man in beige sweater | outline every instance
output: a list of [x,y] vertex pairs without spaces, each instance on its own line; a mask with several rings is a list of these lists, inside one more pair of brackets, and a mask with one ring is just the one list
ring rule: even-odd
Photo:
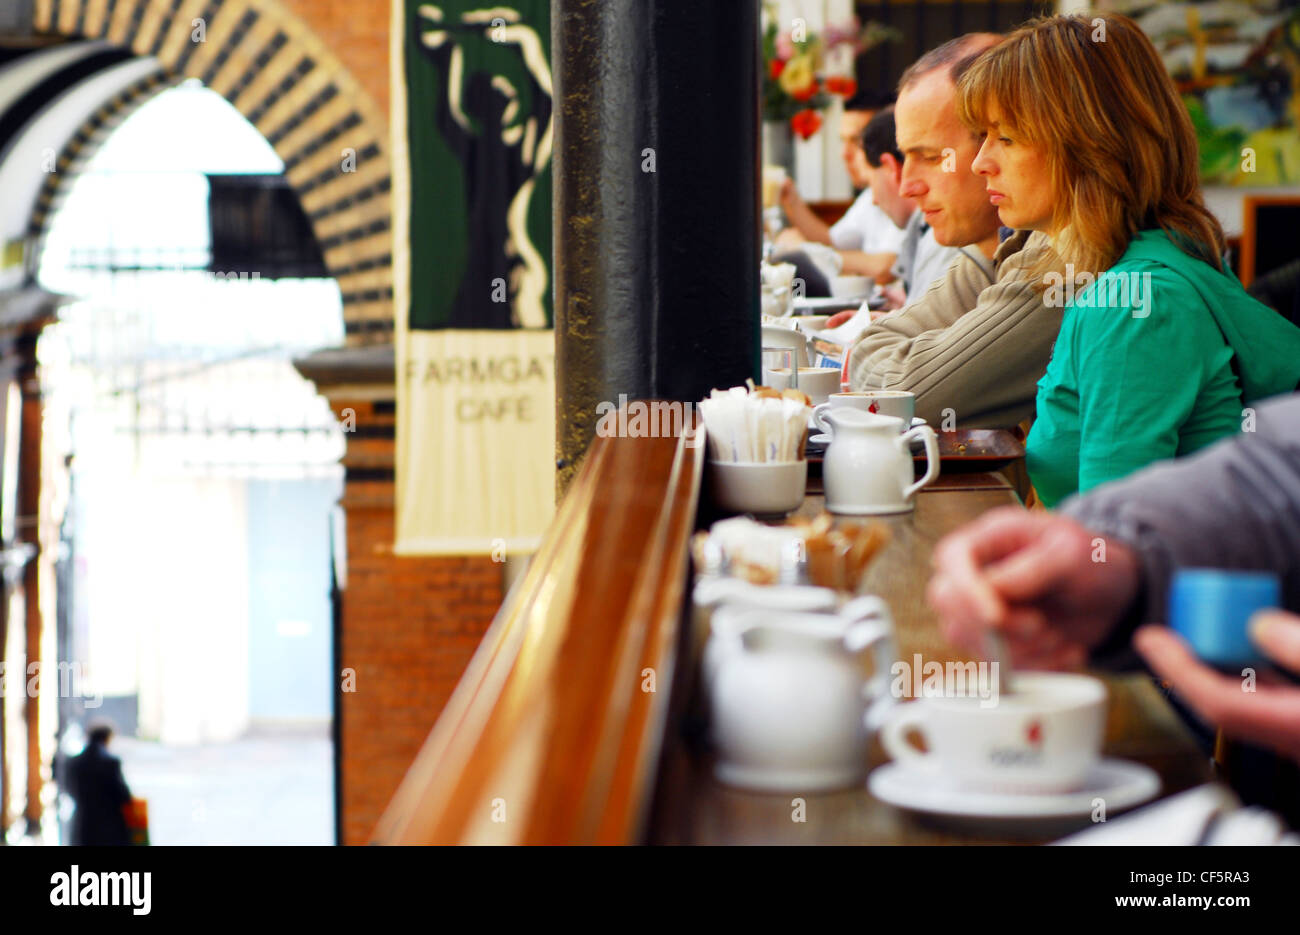
[[872,324],[850,351],[849,376],[853,390],[884,387],[910,390],[916,394],[916,413],[937,428],[1010,428],[1033,415],[1038,382],[1046,367],[1062,316],[1062,309],[1045,306],[1034,281],[1025,274],[1049,247],[1045,234],[1016,231],[999,244],[998,210],[988,201],[984,181],[970,170],[981,141],[956,116],[954,83],[978,55],[1001,38],[991,34],[970,34],[930,51],[904,73],[895,110],[897,141],[904,158],[901,192],[916,201],[940,244],[962,248],[962,254],[943,278],[909,306]]

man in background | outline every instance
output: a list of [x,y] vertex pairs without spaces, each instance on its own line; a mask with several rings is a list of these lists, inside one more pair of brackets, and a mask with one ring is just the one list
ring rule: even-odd
[[75,845],[104,846],[123,846],[131,844],[124,809],[132,797],[124,778],[120,760],[108,752],[107,748],[113,733],[111,725],[100,721],[89,728],[86,748],[67,762],[67,790],[76,804],[70,831],[70,844]]
[[787,179],[781,190],[780,203],[790,226],[777,237],[778,248],[795,249],[803,242],[819,243],[834,248],[841,259],[841,274],[869,276],[882,284],[894,280],[892,269],[903,241],[903,233],[872,200],[867,163],[861,145],[861,133],[881,108],[889,105],[888,96],[862,92],[846,102],[840,123],[841,155],[853,186],[860,192],[844,216],[833,225],[827,225],[816,215],[799,194],[793,180]]

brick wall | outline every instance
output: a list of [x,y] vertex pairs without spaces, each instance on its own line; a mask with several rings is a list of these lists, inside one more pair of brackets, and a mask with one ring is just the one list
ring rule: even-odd
[[[347,519],[347,580],[343,598],[340,667],[355,671],[355,691],[341,693],[341,800],[344,844],[364,844],[434,724],[503,599],[503,567],[487,557],[401,557],[393,555],[394,527],[392,468],[394,464],[394,410],[391,399],[355,397],[356,383],[334,393],[318,381],[342,421],[354,417],[357,430],[349,434],[344,463],[347,473],[343,503]],[[372,397],[392,392],[390,385],[370,387]]]
[[342,798],[345,844],[364,844],[449,697],[501,601],[501,566],[486,558],[417,558],[392,556],[393,516],[391,508],[370,508],[347,504],[348,578],[343,605],[342,666],[356,670],[356,692],[342,694]]
[[[343,844],[364,845],[436,720],[501,602],[501,569],[488,559],[399,558],[392,553],[394,527],[392,482],[348,480],[343,504],[347,515],[348,580],[343,599],[340,665],[355,670],[355,691],[341,694],[340,740],[342,753],[341,798]],[[389,110],[389,15],[387,4],[359,4],[353,0],[279,0],[284,7],[305,21],[379,106],[386,121]],[[350,435],[345,465],[363,471],[391,472],[394,455],[390,433]],[[391,428],[393,419],[362,400],[341,401],[334,408],[352,407],[362,426]]]
[[380,107],[386,119],[389,113],[389,37],[390,13],[387,1],[362,0],[280,0],[280,4],[305,21],[313,31],[341,61]]

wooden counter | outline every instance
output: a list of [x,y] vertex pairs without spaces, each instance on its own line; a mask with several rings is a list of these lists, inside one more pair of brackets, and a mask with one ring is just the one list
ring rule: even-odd
[[[958,843],[1004,840],[999,833],[966,834],[927,826],[873,799],[864,789],[806,797],[806,822],[791,821],[791,795],[759,795],[731,790],[715,782],[699,723],[693,721],[695,674],[690,616],[688,539],[709,512],[700,510],[704,445],[671,438],[597,438],[531,565],[512,591],[373,835],[375,843]],[[869,569],[862,589],[882,595],[893,609],[900,653],[942,661],[966,658],[943,643],[924,599],[932,549],[940,537],[991,508],[1019,501],[1000,475],[954,473],[919,493],[914,514],[884,519],[894,536]],[[1168,793],[1205,780],[1207,766],[1179,721],[1148,680],[1113,679],[1107,753],[1146,762],[1161,772]],[[803,513],[821,512],[820,488],[812,484]]]
[[695,524],[704,449],[676,438],[600,438],[595,441],[530,566],[511,592],[374,833],[374,843],[631,843],[642,838],[666,724],[688,574],[688,543]]

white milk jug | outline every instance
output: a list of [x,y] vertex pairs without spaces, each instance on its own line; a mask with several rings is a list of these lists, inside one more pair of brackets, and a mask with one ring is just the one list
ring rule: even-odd
[[[901,433],[901,419],[841,406],[826,410],[822,417],[833,429],[833,437],[824,457],[823,474],[826,507],[831,513],[854,515],[876,515],[909,512],[914,508],[913,495],[938,476],[940,467],[937,438],[932,428],[923,424]],[[913,483],[913,461],[909,445],[917,436],[923,440],[927,462],[925,476]]]

